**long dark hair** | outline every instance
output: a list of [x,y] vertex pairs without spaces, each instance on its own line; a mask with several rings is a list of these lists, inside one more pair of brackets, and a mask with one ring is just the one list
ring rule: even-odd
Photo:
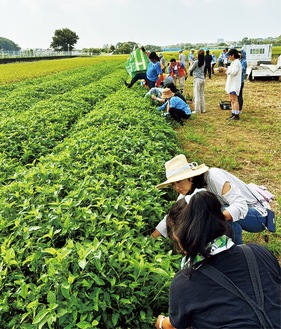
[[198,67],[202,67],[203,66],[205,62],[204,55],[204,50],[200,49],[198,52]]
[[169,211],[167,217],[167,224],[169,237],[178,245],[177,252],[179,249],[184,250],[187,257],[190,257],[192,262],[197,254],[201,254],[205,258],[209,257],[210,250],[206,249],[208,243],[222,235],[231,236],[231,230],[221,210],[221,204],[214,193],[206,191],[201,191],[192,196],[189,204],[186,203],[185,199],[181,199],[174,204]]
[[176,93],[178,90],[173,82],[169,83],[164,87],[171,89],[170,90],[174,93]]
[[207,181],[206,183],[204,176],[204,172],[203,174],[196,176],[193,177],[191,190],[190,191],[188,194],[192,194],[196,188],[200,189],[201,188],[206,188],[207,184]]

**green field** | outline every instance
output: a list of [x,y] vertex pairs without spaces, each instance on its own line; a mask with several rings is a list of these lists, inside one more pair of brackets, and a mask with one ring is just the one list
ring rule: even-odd
[[[20,64],[8,64],[0,66],[0,106],[1,116],[0,143],[1,147],[0,202],[1,253],[0,274],[0,327],[15,329],[51,328],[55,329],[90,328],[133,328],[148,329],[154,326],[155,316],[168,309],[168,296],[171,279],[179,268],[181,256],[173,254],[171,243],[165,239],[153,240],[148,236],[176,198],[170,190],[159,191],[154,186],[164,179],[164,162],[177,154],[184,153],[193,160],[226,169],[245,179],[266,185],[277,195],[272,207],[276,210],[278,230],[275,234],[271,234],[267,245],[263,238],[268,234],[245,234],[245,241],[253,241],[264,244],[279,258],[281,254],[280,240],[280,106],[277,101],[281,83],[274,81],[262,84],[247,82],[246,87],[244,119],[237,124],[225,122],[226,113],[218,108],[219,100],[225,96],[223,90],[225,78],[219,75],[206,83],[207,114],[189,119],[183,128],[165,120],[156,110],[155,105],[143,97],[146,91],[139,84],[128,90],[123,81],[129,78],[124,68],[125,55]],[[192,96],[192,79],[190,76],[186,82],[186,91]]]

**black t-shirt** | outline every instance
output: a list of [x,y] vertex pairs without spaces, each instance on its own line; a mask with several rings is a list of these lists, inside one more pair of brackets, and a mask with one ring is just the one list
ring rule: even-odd
[[209,55],[205,55],[204,59],[206,66],[210,66],[210,65],[212,61],[212,57],[209,53]]
[[[178,272],[173,280],[170,290],[170,320],[172,325],[176,328],[186,328],[190,326],[195,329],[225,329],[229,328],[242,329],[253,329],[260,328],[258,319],[254,312],[248,303],[233,294],[200,272],[194,269],[189,277],[186,270],[182,270]],[[261,246],[256,244],[249,244],[255,255],[260,273],[264,294],[264,303],[267,314],[272,323],[274,328],[281,328],[281,304],[280,281],[280,267],[276,259],[268,250]],[[235,245],[233,247],[212,257],[206,261],[210,264],[222,272],[227,276],[241,289],[250,297],[255,300],[254,293],[245,257],[242,249]]]

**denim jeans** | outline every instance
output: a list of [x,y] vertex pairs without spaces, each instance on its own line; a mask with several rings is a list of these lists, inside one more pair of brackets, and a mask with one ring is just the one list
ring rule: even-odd
[[231,228],[232,226],[233,236],[233,241],[237,244],[242,244],[242,230],[246,230],[245,231],[254,233],[261,232],[264,230],[264,226],[266,222],[266,217],[264,217],[254,208],[249,208],[248,212],[245,218],[239,220],[235,222],[230,222]]

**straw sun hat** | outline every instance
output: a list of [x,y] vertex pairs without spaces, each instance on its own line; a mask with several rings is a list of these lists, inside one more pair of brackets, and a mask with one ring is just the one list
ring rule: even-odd
[[169,89],[171,88],[164,88],[161,95],[161,98],[166,99],[170,98],[174,96],[174,93]]
[[204,164],[198,165],[198,164],[194,162],[192,163],[188,163],[186,158],[184,154],[180,154],[165,163],[166,173],[167,180],[166,181],[162,183],[157,185],[156,188],[162,188],[167,186],[174,182],[180,181],[184,179],[190,178],[196,176],[198,176],[208,171],[210,169]]

